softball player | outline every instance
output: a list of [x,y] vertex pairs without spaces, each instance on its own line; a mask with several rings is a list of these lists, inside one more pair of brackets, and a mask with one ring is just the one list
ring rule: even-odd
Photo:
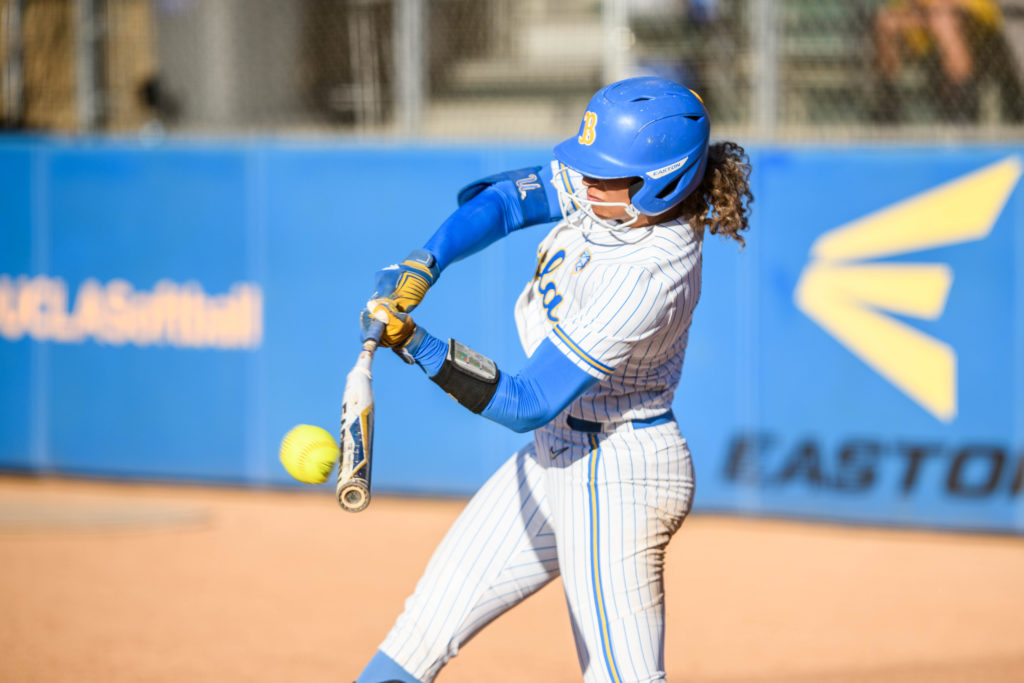
[[[588,105],[578,134],[556,146],[551,164],[490,176],[460,192],[460,206],[425,244],[401,263],[382,270],[362,321],[364,330],[373,317],[387,323],[381,343],[420,366],[433,381],[468,409],[520,432],[534,431],[532,442],[512,456],[474,496],[435,552],[404,610],[357,682],[430,682],[466,641],[495,618],[561,574],[584,682],[664,681],[664,594],[662,570],[666,545],[690,509],[695,485],[689,450],[670,411],[701,286],[701,253],[704,227],[742,241],[749,210],[749,170],[743,150],[730,142],[709,146],[709,117],[699,97],[681,85],[657,78],[635,78],[601,88]],[[517,375],[501,371],[487,356],[456,341],[433,337],[408,316],[447,265],[478,251],[510,231],[562,218],[540,244],[536,271],[517,302],[514,316],[529,362]]]

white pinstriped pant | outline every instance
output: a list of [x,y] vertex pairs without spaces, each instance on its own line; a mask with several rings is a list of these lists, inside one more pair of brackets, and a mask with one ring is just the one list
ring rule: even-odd
[[380,649],[422,681],[429,682],[469,639],[487,624],[561,574],[584,682],[664,682],[664,604],[663,567],[665,548],[690,509],[695,484],[689,450],[675,422],[642,428],[626,425],[609,434],[591,434],[547,426],[535,433],[533,443],[513,455],[477,492],[437,548],[415,590]]

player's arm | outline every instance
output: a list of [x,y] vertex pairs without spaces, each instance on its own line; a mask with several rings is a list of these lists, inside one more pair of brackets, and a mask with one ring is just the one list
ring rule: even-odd
[[[550,341],[545,338],[518,374],[501,373],[493,361],[454,340],[440,340],[413,323],[409,316],[397,311],[385,300],[371,301],[367,309],[387,324],[381,340],[382,346],[403,347],[431,379],[460,403],[472,411],[519,432],[527,432],[546,424],[574,400],[598,382],[597,378],[579,368]],[[364,317],[364,327],[369,323],[369,311]]]
[[[471,410],[519,431],[526,431],[546,422],[593,384],[614,373],[616,368],[632,355],[634,347],[648,339],[671,322],[676,314],[676,299],[686,300],[689,286],[686,280],[675,281],[656,276],[645,265],[626,265],[608,269],[602,281],[607,284],[587,302],[587,310],[559,322],[534,353],[525,369],[517,375],[502,375],[491,360],[454,341],[444,342],[419,329],[407,315],[397,312],[388,300],[371,301],[368,305],[388,327],[387,338],[382,336],[381,345],[394,347],[409,362],[417,362],[437,384]],[[370,319],[367,313],[362,324],[366,329]]]
[[529,432],[546,424],[574,400],[599,381],[577,367],[549,340],[543,340],[520,373],[514,374],[501,372],[493,361],[454,340],[441,340],[418,328],[419,338],[410,344],[413,357],[433,381],[454,398],[472,411],[518,432]]
[[478,252],[498,239],[522,228],[553,221],[560,217],[558,197],[552,182],[552,166],[548,165],[529,167],[492,175],[474,182],[461,189],[458,194],[459,207],[428,240],[424,248],[435,255],[441,270],[454,262]]
[[487,177],[464,187],[458,195],[459,206],[440,226],[421,249],[415,250],[402,262],[377,271],[372,298],[389,298],[395,301],[400,311],[412,311],[422,300],[424,295],[448,265],[478,252],[502,237],[518,229],[555,220],[560,215],[557,194],[551,181],[552,169],[549,165],[521,169]]

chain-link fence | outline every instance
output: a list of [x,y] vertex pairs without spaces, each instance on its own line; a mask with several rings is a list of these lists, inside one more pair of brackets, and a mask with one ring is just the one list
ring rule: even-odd
[[604,83],[632,74],[656,73],[687,83],[704,97],[719,133],[768,140],[878,139],[883,137],[1020,139],[1024,110],[1024,0],[509,0],[18,0],[0,0],[0,120],[5,128],[84,132],[155,130],[188,133],[315,132],[340,135],[506,140],[557,137],[573,126],[589,96]]

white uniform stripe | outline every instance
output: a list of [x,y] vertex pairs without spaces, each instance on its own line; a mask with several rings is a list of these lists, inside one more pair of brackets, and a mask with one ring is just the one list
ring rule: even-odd
[[[621,681],[609,631],[607,601],[615,593],[602,584],[602,574],[601,561],[604,556],[601,551],[601,507],[597,483],[601,452],[595,436],[591,435],[590,440],[591,451],[588,464],[589,471],[587,480],[590,516],[588,520],[590,529],[589,548],[589,569],[591,573],[591,587],[596,605],[597,627],[600,633],[600,646],[605,666],[611,679],[617,683]],[[605,553],[608,553],[608,542],[605,538]]]

